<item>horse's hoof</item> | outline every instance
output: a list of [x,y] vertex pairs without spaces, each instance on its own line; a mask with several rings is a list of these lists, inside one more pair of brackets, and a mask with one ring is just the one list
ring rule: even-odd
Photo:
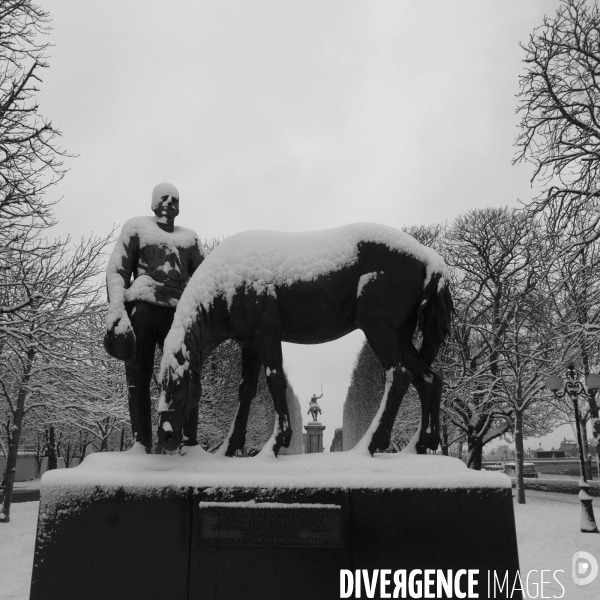
[[276,456],[278,451],[282,448],[288,448],[290,444],[292,435],[292,431],[288,429],[288,430],[278,433],[275,438],[276,443],[274,447],[278,448],[277,449]]
[[225,453],[225,456],[229,457],[233,457],[235,454],[236,449],[233,447],[231,443],[230,443]]
[[434,451],[436,451],[439,445],[439,436],[435,433],[429,432],[425,432],[421,435],[420,435],[417,447],[421,446],[423,447],[423,451],[419,453],[425,454],[427,449]]
[[385,450],[389,446],[391,439],[391,434],[381,431],[377,430],[374,434],[368,447],[369,453],[373,456],[375,452]]

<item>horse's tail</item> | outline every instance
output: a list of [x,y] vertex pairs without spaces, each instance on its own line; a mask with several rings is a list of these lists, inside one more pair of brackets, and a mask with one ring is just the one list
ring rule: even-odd
[[419,328],[422,334],[422,343],[419,352],[424,361],[429,365],[433,363],[439,351],[449,334],[452,315],[454,308],[448,281],[439,273],[433,273],[422,294],[421,301],[418,311],[418,318]]

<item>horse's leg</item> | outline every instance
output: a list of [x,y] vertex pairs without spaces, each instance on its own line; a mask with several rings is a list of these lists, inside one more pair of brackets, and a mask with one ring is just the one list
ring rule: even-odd
[[414,329],[411,323],[400,328],[398,334],[400,351],[403,364],[409,369],[413,377],[412,382],[419,395],[421,406],[421,421],[419,437],[416,447],[419,454],[425,454],[427,449],[436,450],[439,444],[439,410],[441,399],[443,382],[442,377],[431,369],[429,364],[422,358],[412,342],[412,336]]
[[292,433],[286,395],[287,385],[283,370],[283,358],[281,342],[283,332],[276,304],[273,302],[267,307],[261,316],[261,320],[255,331],[255,343],[265,370],[268,387],[273,399],[278,421],[278,432],[275,437],[275,443],[273,447],[273,451],[276,457],[281,447],[289,447]]
[[246,430],[251,404],[256,395],[261,363],[259,354],[255,348],[242,348],[242,380],[239,387],[239,404],[232,431],[229,440],[226,452],[226,456],[233,456],[236,450],[242,450],[245,444]]
[[[366,323],[360,324],[370,346],[386,373],[386,386],[382,404],[371,426],[365,435],[365,440],[368,444],[368,451],[372,455],[378,450],[384,450],[389,446],[393,427],[399,408],[411,382],[411,373],[400,365],[400,354],[395,329],[391,323],[378,322],[371,325]],[[370,431],[372,432],[370,440],[366,439]]]

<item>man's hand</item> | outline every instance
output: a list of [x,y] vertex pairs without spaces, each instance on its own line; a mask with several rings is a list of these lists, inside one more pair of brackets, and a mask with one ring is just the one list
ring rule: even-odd
[[114,358],[128,362],[134,362],[136,358],[136,343],[135,334],[126,316],[127,323],[121,323],[121,319],[117,319],[105,333],[104,342],[104,346],[108,354]]

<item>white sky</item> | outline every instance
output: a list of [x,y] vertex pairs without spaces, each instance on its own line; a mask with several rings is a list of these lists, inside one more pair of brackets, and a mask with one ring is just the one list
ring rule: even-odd
[[[523,52],[518,45],[560,4],[555,0],[414,0],[410,1],[234,0],[107,1],[46,0],[42,3],[53,19],[52,56],[39,97],[41,113],[62,130],[64,148],[79,157],[68,161],[70,172],[50,196],[63,198],[56,210],[59,235],[103,234],[132,216],[150,214],[150,193],[156,182],[171,181],[180,191],[181,213],[177,223],[195,229],[202,238],[227,236],[245,229],[262,228],[295,231],[322,229],[359,221],[379,222],[398,227],[447,221],[472,208],[509,205],[531,198],[530,166],[511,167],[517,130],[516,99]],[[319,346],[285,346],[286,366],[306,414],[310,395],[324,387],[322,403],[327,449],[335,428],[342,425],[342,410],[352,365],[363,336],[358,332],[335,343]]]

